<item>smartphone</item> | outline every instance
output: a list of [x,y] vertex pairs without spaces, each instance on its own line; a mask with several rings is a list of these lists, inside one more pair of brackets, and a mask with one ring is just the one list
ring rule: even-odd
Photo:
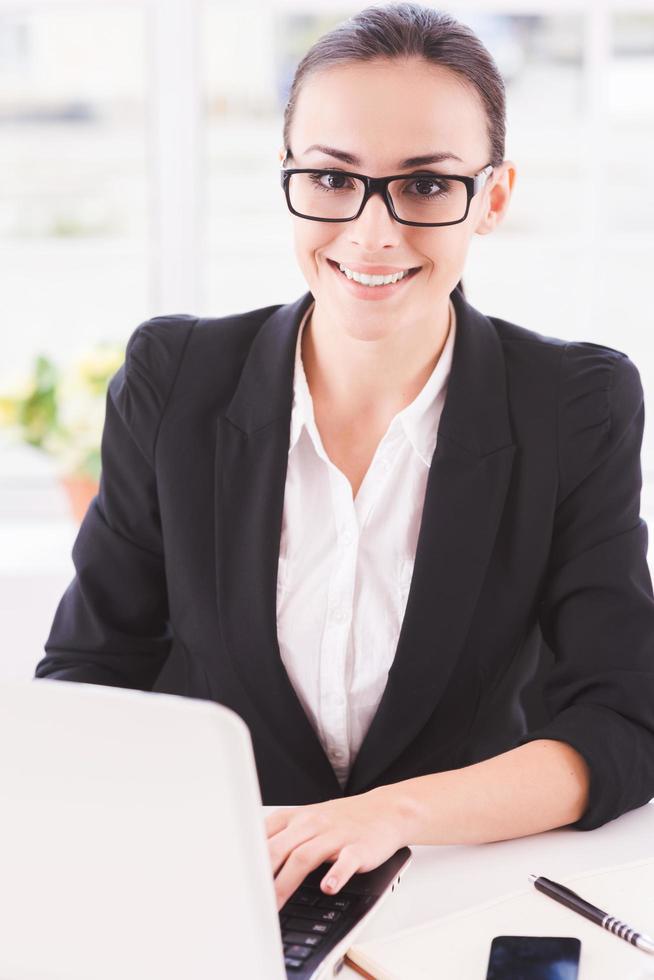
[[578,976],[581,943],[579,939],[568,937],[532,936],[508,936],[496,936],[492,941],[486,980],[577,980]]

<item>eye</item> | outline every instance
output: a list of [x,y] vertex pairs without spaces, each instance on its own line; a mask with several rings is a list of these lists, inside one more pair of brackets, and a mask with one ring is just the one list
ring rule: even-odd
[[353,187],[350,179],[337,171],[329,171],[327,172],[315,172],[306,175],[315,186],[327,192],[332,191],[336,191]]
[[[421,175],[419,177],[408,179],[402,189],[402,193],[406,192],[419,197],[423,197],[433,199],[446,196],[451,190],[452,181],[447,180],[447,178],[432,176],[434,175]],[[410,190],[413,186],[417,190]]]

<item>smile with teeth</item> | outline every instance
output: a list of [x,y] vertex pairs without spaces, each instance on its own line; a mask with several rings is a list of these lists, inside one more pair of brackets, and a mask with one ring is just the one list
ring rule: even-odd
[[397,273],[386,275],[370,275],[351,270],[346,266],[339,262],[339,268],[342,273],[346,275],[348,279],[352,279],[361,284],[368,286],[376,286],[385,285],[399,281],[409,275],[410,270],[404,270]]

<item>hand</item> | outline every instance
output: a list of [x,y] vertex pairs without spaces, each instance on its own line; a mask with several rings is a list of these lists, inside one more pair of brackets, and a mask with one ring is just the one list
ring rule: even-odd
[[311,871],[326,861],[335,862],[321,882],[320,887],[327,894],[337,893],[356,872],[373,870],[391,856],[405,843],[399,807],[395,804],[397,791],[392,784],[374,789],[366,793],[288,809],[282,807],[266,817],[265,822],[279,910]]

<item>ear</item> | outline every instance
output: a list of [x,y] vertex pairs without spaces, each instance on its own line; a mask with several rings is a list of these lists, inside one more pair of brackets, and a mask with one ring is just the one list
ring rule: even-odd
[[482,193],[482,209],[475,230],[476,234],[487,234],[493,231],[506,214],[516,178],[516,168],[512,161],[506,160],[495,169]]

